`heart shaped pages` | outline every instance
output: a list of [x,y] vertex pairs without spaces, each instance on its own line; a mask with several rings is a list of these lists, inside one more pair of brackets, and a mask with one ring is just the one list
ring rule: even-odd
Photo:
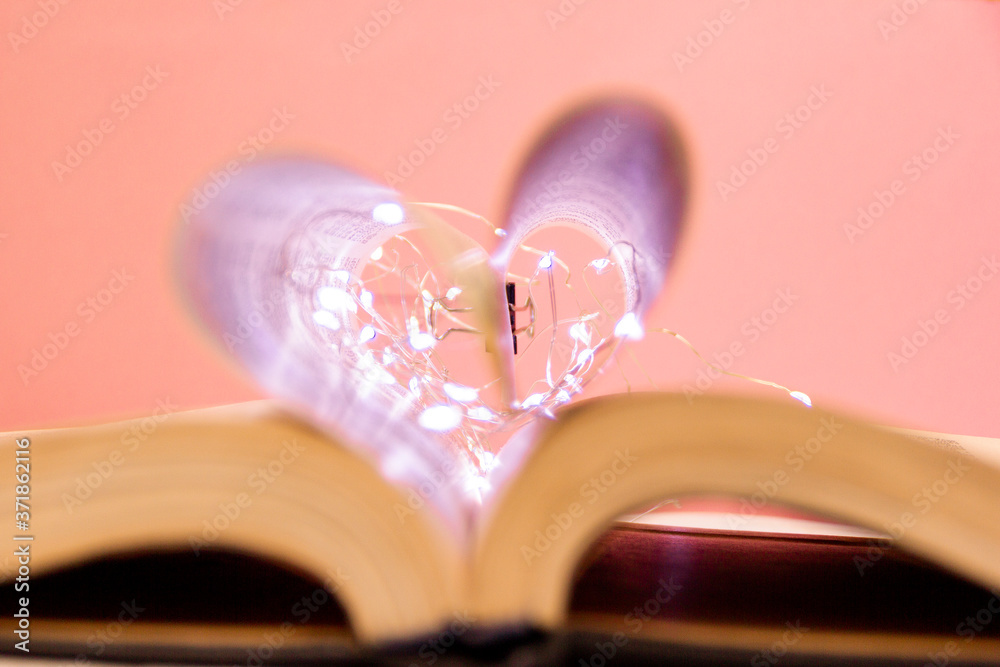
[[[444,222],[435,211],[448,207],[404,203],[399,193],[338,166],[302,159],[262,161],[246,166],[226,184],[200,190],[180,243],[181,282],[196,312],[267,393],[284,400],[319,426],[335,431],[371,454],[386,477],[415,488],[432,484],[435,500],[445,517],[461,523],[470,497],[483,490],[496,447],[489,439],[569,401],[597,373],[623,339],[642,335],[641,318],[659,290],[676,240],[686,197],[685,163],[677,136],[662,116],[637,103],[614,101],[593,104],[564,117],[536,146],[516,182],[498,247],[491,253],[467,233]],[[535,238],[550,244],[536,249]]]

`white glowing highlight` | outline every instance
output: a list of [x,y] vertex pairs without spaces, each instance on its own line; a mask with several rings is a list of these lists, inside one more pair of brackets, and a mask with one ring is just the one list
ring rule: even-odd
[[484,406],[478,406],[468,410],[467,414],[468,418],[479,421],[491,422],[497,417],[490,409]]
[[376,337],[376,332],[375,328],[370,325],[366,325],[359,331],[359,340],[362,342],[368,342],[372,340]]
[[811,399],[808,395],[803,392],[799,391],[792,391],[788,394],[793,398],[800,401],[808,407],[812,407],[812,403]]
[[479,457],[483,468],[487,471],[497,467],[498,463],[496,456],[491,452],[487,451],[483,451]]
[[530,394],[521,404],[521,408],[526,409],[539,406],[544,398],[544,395],[540,393]]
[[447,432],[452,430],[459,426],[462,420],[462,412],[456,407],[449,405],[437,405],[426,409],[421,413],[418,419],[418,423],[426,429],[438,432]]
[[609,259],[605,258],[600,258],[594,260],[590,263],[596,270],[598,274],[600,274],[607,270],[611,263]]
[[569,330],[570,336],[584,345],[589,346],[591,342],[591,335],[588,326],[583,321],[577,322],[572,325]]
[[369,381],[380,384],[394,384],[396,381],[393,375],[386,370],[382,365],[375,361],[373,351],[369,349],[358,361],[358,366],[364,373],[364,377]]
[[341,323],[334,314],[326,310],[319,310],[314,312],[312,316],[314,321],[321,326],[335,331],[340,329]]
[[614,336],[621,338],[627,338],[633,340],[641,340],[644,336],[644,330],[634,312],[628,312],[617,323],[614,330]]
[[373,300],[374,298],[372,292],[364,289],[361,293],[359,298],[362,305],[365,309],[370,310],[373,308]]
[[539,259],[538,266],[539,269],[546,270],[551,269],[553,264],[553,258],[554,252],[550,251]]
[[329,286],[325,286],[317,289],[317,297],[322,307],[327,310],[335,312],[341,312],[348,311],[357,313],[357,304],[352,294],[338,287]]
[[383,257],[384,251],[382,246],[379,246],[371,253],[370,258],[373,261],[378,261]]
[[436,340],[433,335],[425,332],[414,332],[409,335],[408,340],[410,346],[417,351],[424,351],[433,348],[436,343]]
[[481,492],[488,491],[492,487],[484,477],[477,475],[471,475],[466,478],[464,485],[467,492],[476,495],[481,502],[482,499]]
[[398,224],[404,221],[405,215],[403,209],[399,204],[391,202],[387,202],[377,205],[372,212],[372,216],[376,221],[389,226]]
[[446,295],[447,300],[453,300],[462,293],[462,289],[456,286],[453,286],[447,290]]
[[444,383],[443,387],[444,393],[454,400],[461,403],[468,403],[478,400],[478,391],[474,388],[454,383]]

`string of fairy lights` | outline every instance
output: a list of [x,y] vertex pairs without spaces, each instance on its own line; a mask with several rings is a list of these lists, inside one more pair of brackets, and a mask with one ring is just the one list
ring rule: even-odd
[[[443,269],[428,259],[424,249],[404,231],[376,248],[360,271],[323,270],[312,294],[311,328],[317,342],[350,368],[360,391],[380,392],[416,417],[417,424],[460,446],[476,472],[473,491],[481,491],[488,473],[497,463],[492,437],[509,433],[538,415],[554,418],[555,410],[581,393],[624,341],[642,339],[648,332],[669,335],[689,348],[701,361],[718,372],[780,389],[810,407],[809,396],[778,384],[722,369],[705,359],[683,335],[666,328],[645,328],[633,308],[615,317],[597,295],[592,282],[612,272],[636,271],[640,252],[630,244],[621,241],[585,264],[577,277],[555,249],[540,249],[521,243],[517,250],[535,258],[530,274],[507,273],[506,280],[510,328],[516,350],[515,367],[533,347],[544,344],[544,367],[522,395],[506,402],[488,398],[489,389],[501,381],[500,376],[476,386],[460,380],[441,352],[441,347],[460,337],[485,335],[474,307],[463,299],[467,287],[448,280]],[[483,217],[455,206],[431,203],[398,204],[384,203],[373,208],[372,219],[388,227],[401,223],[411,211],[450,211],[486,225],[499,238],[507,234]],[[557,360],[557,342],[562,340],[561,359]],[[526,342],[517,349],[518,338]]]

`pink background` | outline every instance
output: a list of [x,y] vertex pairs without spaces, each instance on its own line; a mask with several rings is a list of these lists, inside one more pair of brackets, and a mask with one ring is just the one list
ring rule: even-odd
[[[671,110],[687,136],[694,196],[677,260],[647,324],[680,330],[708,357],[741,342],[745,351],[729,368],[808,392],[818,404],[898,425],[999,437],[1000,280],[982,260],[1000,253],[1000,125],[1000,4],[969,0],[916,3],[864,2],[588,2],[576,7],[570,0],[510,3],[430,2],[372,2],[284,2],[208,0],[143,2],[5,2],[0,12],[2,171],[0,175],[0,313],[0,430],[80,423],[151,412],[161,400],[185,408],[254,399],[260,394],[198,331],[175,294],[171,252],[180,204],[214,167],[248,157],[239,147],[283,109],[293,116],[263,152],[303,152],[339,161],[380,179],[439,126],[448,136],[399,188],[409,199],[453,203],[497,218],[518,162],[546,122],[588,95],[622,91],[638,94]],[[705,368],[677,342],[651,335],[632,349],[660,388],[679,390]],[[770,138],[778,149],[724,202],[717,183]],[[902,187],[892,206],[852,243],[844,228],[898,178]],[[947,320],[913,358],[894,369],[887,357],[941,308]],[[481,76],[500,84],[458,127],[444,122],[445,111],[475,91]],[[957,137],[915,181],[904,165],[949,127]],[[100,141],[75,169],[58,177],[52,165],[105,122]],[[791,135],[776,124],[807,101],[813,88],[831,93]],[[92,319],[87,306],[122,268],[134,278]],[[65,344],[42,371],[23,380],[19,371],[54,337]],[[790,290],[794,304],[763,331],[752,321],[772,305],[778,290]],[[981,271],[991,277],[961,310],[949,293]],[[390,19],[349,61],[342,48],[374,19]],[[141,84],[149,68],[163,73],[125,115],[119,98]],[[737,380],[714,381],[712,391],[779,393]],[[621,362],[635,389],[651,387],[626,354]],[[595,387],[601,393],[625,388],[614,368]],[[704,45],[679,65],[675,55],[700,40]]]

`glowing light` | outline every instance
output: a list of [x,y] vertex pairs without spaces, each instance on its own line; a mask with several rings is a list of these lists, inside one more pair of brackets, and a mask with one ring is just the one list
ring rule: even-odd
[[408,342],[413,349],[417,351],[423,351],[434,347],[436,340],[433,335],[425,332],[414,332],[409,335]]
[[811,399],[808,395],[803,392],[797,391],[791,391],[789,395],[809,407],[812,407],[812,403]]
[[449,405],[437,405],[426,409],[421,413],[418,419],[418,423],[426,429],[438,432],[448,432],[458,427],[462,420],[462,412],[456,407]]
[[340,321],[331,312],[324,310],[318,310],[313,313],[313,321],[326,328],[333,330],[339,330],[341,326]]
[[495,455],[491,452],[483,451],[479,457],[482,463],[485,470],[490,470],[498,466],[498,462]]
[[493,421],[497,416],[488,408],[484,406],[478,406],[468,410],[467,415],[470,419],[481,421]]
[[453,383],[444,383],[443,388],[444,392],[451,398],[456,401],[462,403],[472,402],[478,400],[478,392],[475,388]]
[[373,350],[368,350],[365,354],[360,357],[358,361],[358,366],[363,372],[365,378],[375,383],[382,384],[393,384],[397,382],[394,376],[385,369],[382,365],[375,361]]
[[492,487],[485,478],[479,475],[471,475],[466,478],[465,483],[464,483],[466,491],[477,496],[481,502],[482,499],[482,492],[487,491]]
[[540,405],[544,397],[544,395],[540,393],[536,393],[528,396],[521,404],[521,408],[526,409],[534,407]]
[[589,346],[591,342],[591,335],[588,326],[583,321],[574,323],[570,328],[569,331],[571,337],[585,345]]
[[[335,338],[328,333],[321,341],[325,346],[352,347],[346,360],[359,371],[359,391],[371,392],[392,384],[383,395],[400,403],[400,412],[412,412],[412,419],[422,428],[460,442],[470,467],[459,483],[478,493],[490,487],[484,473],[499,463],[486,445],[495,433],[509,431],[534,418],[555,418],[555,414],[584,390],[596,368],[606,360],[611,327],[622,338],[640,338],[643,332],[636,316],[630,312],[617,323],[603,319],[608,313],[577,299],[577,317],[557,319],[555,302],[578,291],[569,279],[583,266],[601,272],[616,266],[610,255],[595,260],[593,255],[570,268],[557,255],[560,248],[517,246],[524,271],[511,269],[504,282],[517,284],[520,298],[507,313],[516,312],[526,348],[544,327],[531,287],[541,272],[547,272],[550,296],[552,321],[549,345],[570,343],[574,363],[560,373],[551,363],[516,401],[509,392],[493,392],[467,378],[463,368],[447,368],[441,364],[452,351],[450,334],[481,331],[475,311],[488,303],[462,273],[438,272],[437,263],[426,261],[421,243],[402,234],[402,227],[411,223],[410,210],[391,200],[371,208],[372,224],[383,224],[369,248],[369,263],[362,273],[354,273],[335,263],[320,270],[314,289],[312,316],[317,326],[353,335]],[[552,279],[556,263],[567,271],[565,283]],[[499,238],[508,236],[505,230],[490,228]],[[591,295],[606,308],[611,308],[590,288]],[[532,275],[531,264],[536,264],[538,274]]]
[[402,207],[398,204],[391,202],[388,202],[377,205],[372,212],[372,216],[376,221],[389,226],[401,223],[405,217]]
[[617,323],[614,330],[614,336],[621,338],[627,338],[633,340],[641,340],[644,335],[644,331],[634,312],[628,312]]
[[327,310],[335,312],[343,312],[346,310],[357,313],[357,304],[352,294],[338,287],[328,286],[317,289],[317,297],[322,307]]

